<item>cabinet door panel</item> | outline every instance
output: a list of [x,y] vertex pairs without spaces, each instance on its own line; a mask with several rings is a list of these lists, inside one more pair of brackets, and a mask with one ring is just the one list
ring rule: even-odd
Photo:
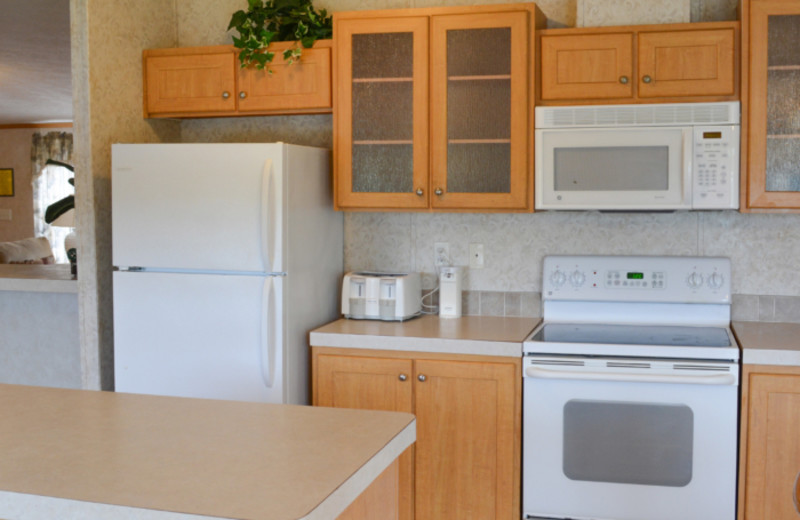
[[639,97],[715,96],[729,96],[735,94],[735,30],[731,28],[725,29],[698,31],[681,31],[642,33],[638,35],[639,51],[638,84]]
[[800,516],[796,502],[800,469],[800,444],[797,433],[800,429],[800,375],[751,374],[749,378],[749,401],[748,408],[745,504],[745,519],[750,520],[793,520]]
[[[316,406],[392,411],[413,412],[413,388],[412,375],[413,361],[408,359],[377,358],[318,354],[314,379],[317,386],[314,392]],[[414,500],[414,445],[405,451],[399,458],[399,467],[400,487],[399,491],[400,507],[400,520],[413,520]],[[405,375],[405,381],[401,380],[401,375]]]
[[185,112],[200,114],[204,113],[235,112],[235,95],[234,54],[229,51],[215,53],[197,54],[180,54],[169,56],[145,56],[146,92],[146,103],[145,110],[147,116],[155,115],[174,114]]
[[543,100],[586,99],[629,98],[633,96],[633,36],[631,33],[543,36],[541,37],[541,96]]
[[272,74],[266,70],[246,69],[237,66],[239,71],[238,108],[240,112],[256,112],[269,110],[278,112],[296,109],[325,111],[332,107],[331,88],[331,50],[329,41],[319,43],[313,48],[303,50],[299,61],[289,64],[283,58],[282,51],[296,44],[292,42],[279,42],[272,44],[269,49],[276,53],[273,61],[268,67]]
[[432,152],[432,208],[477,208],[526,209],[529,187],[528,135],[529,106],[528,102],[529,56],[528,12],[506,13],[433,16],[431,23],[432,117],[431,122]]
[[417,417],[417,449],[416,520],[470,520],[510,519],[519,514],[519,492],[518,467],[515,463],[515,443],[520,442],[515,433],[515,384],[519,375],[513,364],[458,361],[415,360],[415,410]]
[[428,17],[410,17],[387,19],[344,19],[335,24],[337,104],[334,126],[336,204],[338,208],[426,208],[428,204],[427,184],[428,178]]
[[800,6],[793,2],[766,1],[750,3],[750,10],[749,117],[747,140],[748,156],[746,171],[748,176],[747,206],[751,208],[776,209],[800,209],[800,164],[797,160],[800,150],[800,54],[796,51],[800,43]]

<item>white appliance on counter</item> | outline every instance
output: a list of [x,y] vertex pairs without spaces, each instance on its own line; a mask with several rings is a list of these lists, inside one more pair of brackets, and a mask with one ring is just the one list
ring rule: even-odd
[[332,209],[329,150],[274,143],[270,144],[116,144],[112,146],[112,218],[115,387],[122,392],[277,403],[309,403],[308,331],[337,317],[337,294],[343,268],[343,216]]
[[405,273],[400,273],[365,271],[354,271],[345,274],[342,285],[342,296],[341,300],[342,314],[348,319],[367,319],[389,321],[403,321],[421,315],[421,277],[419,272]]
[[739,203],[740,102],[707,103],[535,107],[535,209],[540,210],[575,210],[650,211],[738,209]]
[[542,295],[544,320],[523,343],[523,518],[619,520],[734,520],[736,502],[739,348],[730,329],[731,281],[730,261],[726,258],[685,257],[553,256],[545,257]]

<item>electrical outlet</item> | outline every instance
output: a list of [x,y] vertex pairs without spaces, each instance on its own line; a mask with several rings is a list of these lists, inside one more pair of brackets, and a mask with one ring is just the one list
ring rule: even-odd
[[449,243],[436,242],[434,247],[435,261],[435,266],[437,267],[450,265],[450,256]]
[[471,243],[469,247],[470,259],[469,265],[470,269],[480,269],[484,268],[484,245],[480,243]]

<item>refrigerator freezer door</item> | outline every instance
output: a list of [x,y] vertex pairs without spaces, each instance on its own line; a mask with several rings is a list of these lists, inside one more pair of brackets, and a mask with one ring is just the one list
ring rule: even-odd
[[258,272],[281,271],[283,215],[283,155],[286,145],[277,144],[117,144],[112,147],[113,180],[112,184],[113,264],[120,267],[136,266],[151,269]]
[[115,346],[115,383],[117,391],[135,393],[276,403],[284,402],[283,375],[282,285],[284,280],[280,277],[138,272],[114,272],[114,292]]

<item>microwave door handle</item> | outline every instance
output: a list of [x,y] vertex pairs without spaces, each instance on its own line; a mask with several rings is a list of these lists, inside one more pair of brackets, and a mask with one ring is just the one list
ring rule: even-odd
[[732,374],[696,375],[643,374],[629,374],[614,372],[555,370],[538,367],[528,367],[525,371],[525,375],[532,378],[547,379],[578,380],[627,382],[656,383],[685,384],[718,385],[732,385],[736,383],[736,376]]
[[686,203],[689,210],[693,207],[693,179],[696,173],[693,169],[694,141],[694,129],[691,127],[683,129],[683,151],[682,158],[683,196],[682,198]]

